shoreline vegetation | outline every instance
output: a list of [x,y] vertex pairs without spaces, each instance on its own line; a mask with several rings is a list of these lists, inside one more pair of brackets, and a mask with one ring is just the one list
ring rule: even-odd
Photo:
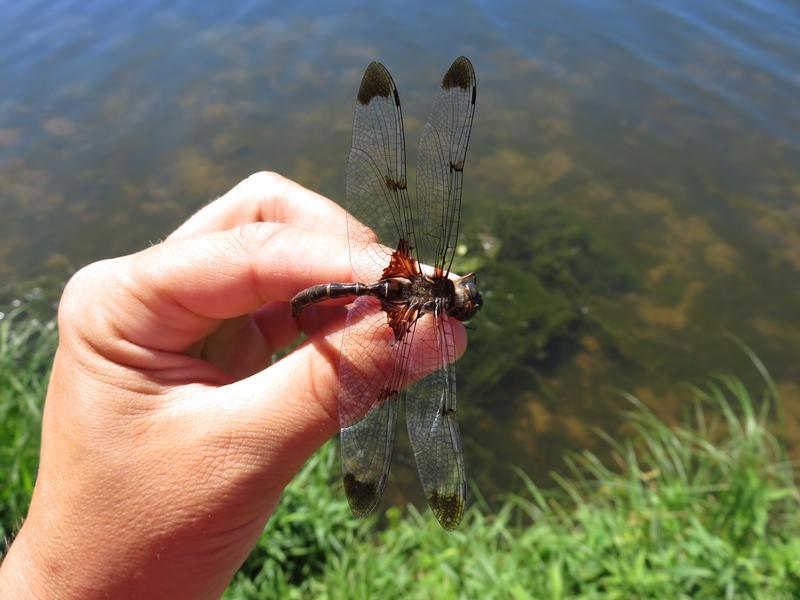
[[[604,462],[590,452],[568,454],[552,489],[541,489],[520,470],[518,492],[490,501],[474,490],[472,504],[457,532],[444,533],[428,513],[421,514],[413,507],[389,509],[380,528],[375,517],[359,522],[352,518],[340,488],[337,446],[331,441],[313,456],[286,490],[261,539],[226,591],[225,598],[428,598],[679,598],[800,597],[800,489],[780,435],[782,412],[776,390],[765,368],[753,354],[748,355],[762,376],[764,390],[754,394],[732,376],[719,376],[689,389],[693,398],[682,425],[670,427],[633,396],[623,416],[631,435],[620,441],[601,433],[613,459]],[[0,317],[0,459],[2,471],[0,529],[8,542],[25,516],[36,475],[42,404],[57,336],[54,321],[37,319],[18,306]]]

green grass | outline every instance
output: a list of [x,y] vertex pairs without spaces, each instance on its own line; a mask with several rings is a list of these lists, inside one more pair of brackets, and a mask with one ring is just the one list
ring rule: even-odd
[[41,411],[57,337],[55,324],[52,320],[44,322],[34,318],[25,318],[22,307],[17,307],[6,313],[0,321],[0,533],[4,539],[9,539],[18,528],[29,504],[38,463],[39,440],[41,433]]
[[[519,490],[496,505],[477,498],[456,533],[443,533],[430,514],[408,509],[390,509],[385,527],[377,528],[375,520],[353,521],[339,484],[337,446],[331,442],[312,458],[289,487],[259,543],[226,592],[226,598],[787,598],[800,597],[800,492],[772,418],[781,414],[776,392],[763,365],[750,356],[764,376],[765,391],[755,397],[733,377],[719,376],[710,382],[690,388],[691,408],[682,427],[669,426],[632,396],[625,418],[630,433],[624,441],[605,437],[613,458],[605,463],[592,453],[568,455],[552,489],[542,490],[521,472]],[[2,531],[7,537],[24,517],[35,473],[41,405],[56,337],[53,326],[13,312],[0,321],[0,459],[2,463]]]

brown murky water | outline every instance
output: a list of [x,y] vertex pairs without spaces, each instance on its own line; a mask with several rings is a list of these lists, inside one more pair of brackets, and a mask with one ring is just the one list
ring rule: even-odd
[[[468,261],[492,269],[485,255],[510,242],[491,229],[495,214],[554,210],[600,249],[591,268],[603,277],[608,264],[624,283],[594,284],[571,291],[569,302],[595,323],[572,327],[544,352],[508,352],[509,373],[488,385],[463,372],[461,400],[469,466],[481,489],[497,490],[497,464],[520,464],[541,481],[566,450],[598,446],[593,427],[615,431],[622,390],[631,391],[664,414],[677,415],[686,400],[674,384],[729,370],[754,383],[758,375],[728,336],[734,333],[758,354],[774,375],[786,406],[789,435],[797,445],[800,414],[800,90],[800,11],[794,3],[777,1],[643,2],[627,4],[575,1],[550,3],[474,2],[453,10],[428,3],[363,6],[311,2],[218,9],[186,3],[8,3],[0,20],[0,277],[8,283],[46,274],[60,277],[94,259],[133,251],[163,237],[192,212],[255,170],[274,169],[336,199],[342,199],[354,97],[364,65],[376,58],[394,74],[403,100],[410,159],[441,72],[458,53],[471,57],[479,79],[476,121],[465,173],[464,214]],[[491,294],[491,272],[486,310],[476,322],[477,338],[531,323],[511,309],[530,300],[519,294]],[[489,357],[487,346],[473,343],[469,354]]]

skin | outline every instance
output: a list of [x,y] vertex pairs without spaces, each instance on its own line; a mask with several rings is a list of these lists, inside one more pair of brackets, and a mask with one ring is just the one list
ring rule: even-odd
[[[40,467],[29,514],[0,568],[0,598],[218,598],[256,542],[286,486],[310,455],[338,430],[336,367],[345,307],[315,305],[293,320],[288,302],[297,291],[323,281],[353,281],[347,245],[345,212],[337,204],[273,173],[257,173],[197,213],[161,243],[129,256],[93,263],[69,280],[59,306],[58,322],[60,338],[44,409]],[[302,330],[310,339],[284,359],[270,365],[271,355],[296,339]],[[452,320],[458,356],[465,350],[466,336],[461,324]]]

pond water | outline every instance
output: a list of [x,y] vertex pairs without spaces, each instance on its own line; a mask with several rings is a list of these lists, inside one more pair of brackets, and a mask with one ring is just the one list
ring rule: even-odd
[[[487,302],[460,370],[460,402],[468,465],[478,487],[491,493],[507,486],[514,476],[496,465],[519,465],[544,484],[549,470],[562,468],[562,452],[602,446],[593,428],[617,432],[622,389],[635,394],[659,412],[674,418],[687,403],[677,384],[728,370],[755,384],[758,374],[729,336],[736,335],[759,355],[776,379],[787,411],[786,435],[796,449],[800,438],[800,85],[800,9],[796,3],[767,0],[649,1],[467,2],[457,8],[436,3],[330,3],[309,1],[212,7],[190,2],[64,2],[3,2],[0,29],[0,277],[6,284],[43,276],[61,277],[92,260],[134,251],[162,238],[196,209],[256,170],[275,170],[333,198],[342,199],[354,99],[365,65],[379,59],[394,74],[403,102],[410,163],[438,81],[454,57],[465,53],[474,63],[478,78],[477,111],[464,177],[464,268],[477,267]],[[414,493],[410,454],[399,452],[392,491]]]

